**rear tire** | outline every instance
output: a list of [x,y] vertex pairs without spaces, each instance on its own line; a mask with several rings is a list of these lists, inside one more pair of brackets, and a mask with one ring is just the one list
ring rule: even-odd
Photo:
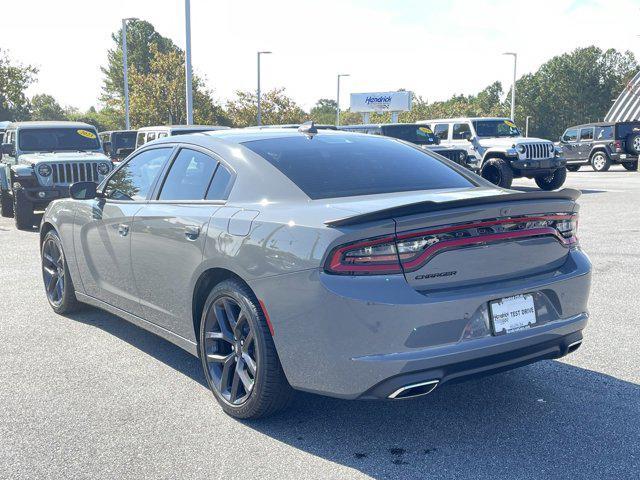
[[254,419],[271,415],[287,407],[292,399],[293,390],[287,381],[278,357],[265,315],[259,303],[249,288],[238,280],[226,280],[215,286],[207,298],[200,323],[199,342],[199,352],[208,386],[225,412],[232,417],[244,419]]
[[35,221],[35,217],[33,211],[33,204],[27,200],[24,199],[22,194],[17,190],[14,194],[14,208],[13,206],[15,224],[17,229],[22,230],[33,229]]
[[490,182],[502,188],[510,188],[513,180],[513,170],[506,160],[499,158],[489,158],[483,165],[481,169],[481,176]]
[[60,238],[58,234],[55,230],[50,230],[45,236],[42,244],[41,257],[42,271],[45,290],[48,302],[54,311],[59,314],[66,314],[78,310],[81,304],[78,301],[75,295],[75,289],[71,278]]
[[603,152],[597,152],[592,155],[590,162],[592,167],[594,171],[599,172],[605,172],[609,170],[611,163],[607,155]]
[[2,190],[0,193],[0,200],[1,206],[0,213],[2,217],[8,218],[12,218],[14,214],[13,200],[10,194],[6,191]]
[[636,162],[626,162],[622,163],[623,166],[626,170],[631,171],[637,171],[638,167],[638,161],[634,161]]
[[576,172],[580,170],[581,165],[567,165],[566,167],[569,172]]
[[560,188],[564,183],[566,179],[567,174],[567,170],[565,167],[561,167],[553,172],[549,175],[543,176],[539,176],[535,177],[535,181],[539,188],[546,191],[554,190]]

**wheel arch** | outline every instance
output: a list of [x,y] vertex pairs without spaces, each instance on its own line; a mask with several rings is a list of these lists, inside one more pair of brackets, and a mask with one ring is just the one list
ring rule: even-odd
[[41,245],[41,248],[45,237],[48,232],[52,230],[56,230],[57,231],[55,226],[50,222],[49,221],[45,221],[41,226],[39,234],[40,247]]
[[484,155],[482,160],[482,164],[480,165],[484,165],[488,160],[496,158],[502,159],[510,163],[511,159],[504,151],[498,150],[487,150]]
[[241,282],[255,296],[255,294],[246,281],[236,273],[228,269],[220,267],[214,267],[208,269],[201,273],[196,282],[194,288],[192,300],[192,318],[195,340],[199,341],[200,324],[205,303],[209,294],[214,287],[223,281],[232,279]]
[[589,161],[591,161],[591,160],[596,153],[602,153],[606,155],[609,160],[611,160],[609,154],[606,149],[605,146],[597,146],[592,149],[589,155]]

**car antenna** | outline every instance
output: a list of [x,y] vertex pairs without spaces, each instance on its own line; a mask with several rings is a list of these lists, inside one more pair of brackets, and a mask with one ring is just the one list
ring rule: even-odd
[[298,129],[298,132],[302,133],[309,137],[309,138],[313,138],[313,135],[317,134],[318,130],[315,126],[314,122],[312,121],[311,121],[303,123]]

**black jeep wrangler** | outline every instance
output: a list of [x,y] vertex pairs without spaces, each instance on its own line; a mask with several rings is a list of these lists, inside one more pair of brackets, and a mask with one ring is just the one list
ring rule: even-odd
[[638,164],[638,156],[640,152],[640,121],[632,122],[600,123],[593,123],[570,127],[561,135],[559,144],[563,150],[563,155],[567,162],[567,170],[576,172],[581,166],[590,164],[595,171],[600,172],[607,171],[612,164],[622,164],[626,170],[637,170]]

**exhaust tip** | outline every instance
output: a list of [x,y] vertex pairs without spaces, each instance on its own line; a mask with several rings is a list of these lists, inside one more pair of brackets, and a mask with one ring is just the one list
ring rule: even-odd
[[577,341],[568,345],[567,350],[567,354],[571,353],[575,351],[581,346],[582,342],[582,340],[578,340],[580,341]]
[[407,385],[400,388],[389,395],[388,399],[401,399],[412,398],[429,394],[436,388],[439,383],[439,380],[431,380],[429,381],[412,384]]

